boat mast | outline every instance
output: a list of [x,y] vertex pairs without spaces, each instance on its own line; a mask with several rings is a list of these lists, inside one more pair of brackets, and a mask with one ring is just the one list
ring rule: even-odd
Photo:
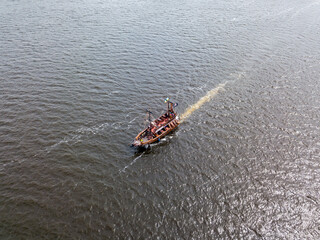
[[171,110],[173,107],[172,108],[173,103],[169,101],[169,98],[167,98],[166,97],[165,102],[167,102],[167,112],[169,112],[170,108],[169,104],[170,105],[171,103]]
[[167,112],[171,112],[174,113],[174,109],[172,109],[178,105],[178,103],[174,103],[170,101],[169,102],[169,98],[167,98],[166,97],[165,102],[167,102],[168,106],[167,104]]

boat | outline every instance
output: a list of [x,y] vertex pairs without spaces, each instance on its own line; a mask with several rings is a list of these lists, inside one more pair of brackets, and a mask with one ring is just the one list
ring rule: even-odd
[[167,111],[162,115],[158,118],[153,121],[151,121],[151,112],[147,110],[147,111],[149,115],[149,123],[148,127],[147,127],[136,136],[132,144],[133,147],[141,148],[142,147],[147,148],[153,143],[158,142],[167,135],[178,127],[179,123],[180,125],[178,114],[174,111],[174,107],[175,107],[179,104],[171,102],[170,102],[168,98],[164,101],[168,104]]

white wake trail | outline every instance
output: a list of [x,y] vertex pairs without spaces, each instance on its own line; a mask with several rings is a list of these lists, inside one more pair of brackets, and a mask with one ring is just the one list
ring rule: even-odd
[[205,103],[209,101],[221,91],[224,90],[224,86],[227,84],[225,83],[221,84],[220,84],[215,88],[211,90],[197,102],[186,109],[186,110],[180,117],[182,122],[190,116],[194,111],[198,109]]
[[120,173],[125,172],[126,169],[132,165],[140,158],[144,155],[145,152],[143,152],[143,153],[134,159],[133,160],[132,162],[127,165],[121,170],[119,170]]

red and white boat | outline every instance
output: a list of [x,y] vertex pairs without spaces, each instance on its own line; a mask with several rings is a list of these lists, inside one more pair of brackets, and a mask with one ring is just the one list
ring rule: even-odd
[[178,105],[179,104],[170,102],[168,98],[164,101],[168,103],[168,107],[166,113],[165,113],[155,120],[151,121],[150,115],[151,113],[152,112],[148,111],[149,115],[149,126],[139,133],[135,138],[132,144],[132,146],[137,147],[147,147],[151,144],[160,141],[160,139],[164,137],[171,132],[177,128],[180,123],[179,118],[177,114],[174,110],[174,107]]

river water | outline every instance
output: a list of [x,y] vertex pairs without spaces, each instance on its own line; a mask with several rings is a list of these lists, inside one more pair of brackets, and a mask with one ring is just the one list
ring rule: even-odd
[[[0,239],[320,239],[320,233],[320,82],[320,0],[314,0],[251,0],[212,1],[94,0],[48,1],[2,0],[0,4]],[[145,109],[152,110],[156,117],[166,109],[165,97],[179,103],[177,110],[183,117],[183,122],[176,131],[145,152],[137,152],[129,146],[135,136],[145,125]]]

